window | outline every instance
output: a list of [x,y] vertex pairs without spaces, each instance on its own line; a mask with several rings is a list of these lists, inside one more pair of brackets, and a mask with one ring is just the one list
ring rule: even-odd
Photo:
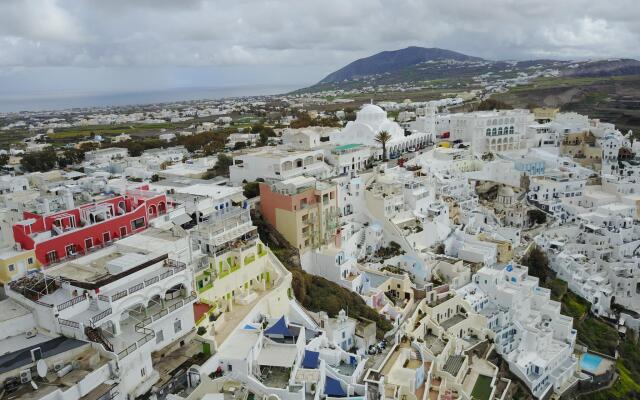
[[174,321],[174,332],[176,333],[180,332],[182,328],[181,327],[181,320],[178,320]]
[[34,261],[32,257],[29,257],[27,260],[28,264],[31,265],[35,262]]
[[125,226],[121,226],[123,227],[120,227],[120,236],[122,237],[126,236],[127,232],[127,230]]
[[53,263],[58,261],[57,253],[54,249],[46,254],[46,259],[47,263]]
[[9,266],[8,264],[8,268],[9,272],[13,272],[15,269],[15,268],[14,264],[10,264]]
[[143,368],[139,371],[141,371],[141,375],[143,378],[146,374],[146,372],[145,368]]
[[89,249],[93,247],[93,238],[89,238],[85,239],[85,249]]
[[103,233],[103,242],[109,242],[110,240],[110,232],[107,232]]
[[164,330],[161,330],[156,332],[156,344],[160,343],[164,340],[163,331]]
[[131,222],[132,230],[136,230],[144,227],[145,225],[145,221],[144,217],[141,217]]

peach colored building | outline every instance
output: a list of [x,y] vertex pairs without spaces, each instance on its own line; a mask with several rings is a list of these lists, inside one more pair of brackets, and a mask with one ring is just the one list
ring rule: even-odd
[[260,206],[262,214],[273,227],[284,236],[291,245],[302,251],[323,246],[332,243],[339,245],[339,235],[337,235],[338,216],[337,185],[306,177],[300,176],[272,184],[260,183]]

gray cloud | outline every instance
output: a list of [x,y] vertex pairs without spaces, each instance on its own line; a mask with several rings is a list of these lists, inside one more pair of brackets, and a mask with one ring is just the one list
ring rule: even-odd
[[640,8],[634,0],[595,1],[591,0],[487,0],[479,1],[457,0],[268,0],[264,1],[230,0],[3,0],[0,4],[0,76],[6,76],[17,70],[51,68],[183,68],[253,66],[256,73],[271,77],[275,68],[298,67],[297,76],[311,82],[323,77],[319,70],[328,72],[354,59],[380,51],[414,45],[442,47],[492,59],[627,57],[640,58]]

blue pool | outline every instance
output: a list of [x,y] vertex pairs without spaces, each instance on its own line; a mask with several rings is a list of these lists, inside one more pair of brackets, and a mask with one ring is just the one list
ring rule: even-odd
[[602,357],[590,353],[586,353],[581,356],[580,365],[581,369],[585,370],[592,373],[596,372],[602,361]]

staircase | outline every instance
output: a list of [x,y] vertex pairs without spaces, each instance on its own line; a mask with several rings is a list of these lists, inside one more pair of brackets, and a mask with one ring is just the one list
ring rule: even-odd
[[101,328],[85,327],[85,334],[89,340],[102,345],[107,351],[113,352],[114,350],[113,346],[104,335]]

